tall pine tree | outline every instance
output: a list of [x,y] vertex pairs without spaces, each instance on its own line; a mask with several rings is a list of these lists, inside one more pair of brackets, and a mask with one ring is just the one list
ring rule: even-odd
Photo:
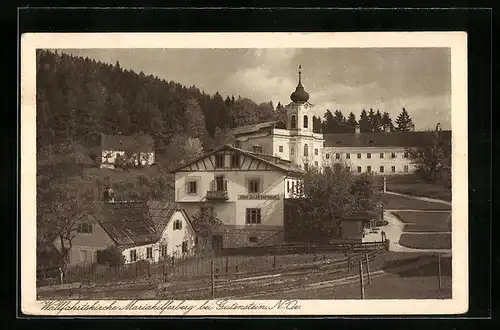
[[413,127],[413,122],[411,118],[405,108],[403,108],[401,113],[398,116],[395,122],[396,122],[396,130],[399,131],[410,131]]
[[365,109],[363,109],[360,115],[359,123],[360,127],[360,132],[371,132],[371,123],[369,118]]

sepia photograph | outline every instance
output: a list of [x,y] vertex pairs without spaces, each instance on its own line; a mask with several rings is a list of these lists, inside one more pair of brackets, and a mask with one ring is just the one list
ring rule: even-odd
[[23,309],[36,315],[176,315],[457,313],[467,311],[467,157],[466,34],[442,33],[302,33],[160,34],[122,34],[122,38],[109,34],[31,34],[22,40],[21,117],[23,206],[21,266]]

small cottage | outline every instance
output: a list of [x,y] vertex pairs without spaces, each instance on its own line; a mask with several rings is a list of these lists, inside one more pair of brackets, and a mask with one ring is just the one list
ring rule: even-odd
[[155,160],[154,143],[153,139],[147,135],[128,136],[120,135],[109,135],[101,134],[101,168],[107,168],[114,169],[115,167],[127,164],[135,166],[148,166],[154,164]]

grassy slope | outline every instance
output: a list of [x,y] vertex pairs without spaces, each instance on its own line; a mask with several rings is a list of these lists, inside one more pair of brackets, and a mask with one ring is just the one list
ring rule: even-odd
[[417,234],[405,233],[401,235],[399,242],[400,245],[412,248],[425,249],[451,249],[451,233],[445,233],[423,234]]
[[426,210],[451,210],[451,206],[446,204],[424,201],[408,197],[390,194],[383,194],[382,199],[384,202],[384,207],[387,209],[403,210],[407,209]]
[[410,195],[426,197],[439,199],[451,202],[451,189],[441,185],[433,183],[427,182],[423,180],[415,175],[399,175],[397,176],[387,176],[387,190]]

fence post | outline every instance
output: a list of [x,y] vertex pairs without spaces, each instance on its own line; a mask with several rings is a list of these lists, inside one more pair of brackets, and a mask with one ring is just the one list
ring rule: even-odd
[[438,276],[438,288],[441,289],[442,287],[441,270],[441,259],[439,251],[437,254]]
[[210,266],[211,272],[211,299],[213,300],[215,297],[215,284],[214,267],[214,262],[212,258],[211,261],[211,268]]
[[368,253],[365,253],[366,264],[366,268],[368,280],[368,285],[371,285],[371,278],[369,262],[369,258]]
[[361,299],[364,299],[365,297],[364,288],[363,277],[362,260],[359,260],[359,271],[360,285],[360,289]]
[[147,268],[148,272],[148,278],[152,277],[151,276],[150,269],[150,262],[148,262],[148,270]]
[[344,255],[347,256],[347,251],[348,253],[347,248],[347,243],[344,243]]
[[276,268],[276,254],[274,254],[273,257],[273,268]]
[[228,267],[229,269],[228,264],[229,264],[228,260],[228,256],[226,256],[226,258],[225,262],[226,260],[225,265],[225,272],[228,273]]
[[348,260],[347,258],[348,264],[348,271],[352,270],[351,269],[351,256],[348,256]]

